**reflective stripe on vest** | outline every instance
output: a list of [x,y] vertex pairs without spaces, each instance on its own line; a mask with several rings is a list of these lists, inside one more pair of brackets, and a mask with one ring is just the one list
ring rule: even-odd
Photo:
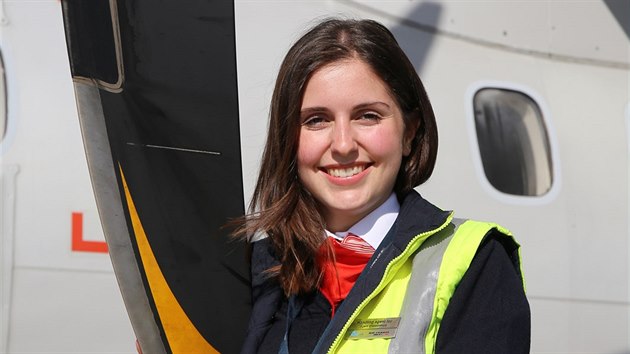
[[348,335],[344,333],[344,338],[336,349],[340,353],[435,353],[436,341],[441,322],[456,287],[467,270],[483,239],[491,229],[495,228],[507,237],[511,237],[509,231],[495,224],[461,219],[453,219],[451,224],[425,241],[414,255],[408,258],[388,284],[362,309],[356,319],[361,320],[397,317],[401,317],[395,338],[348,339]]
[[433,314],[434,304],[440,266],[445,252],[453,236],[464,220],[454,218],[451,225],[425,242],[414,257],[411,278],[406,290],[401,311],[401,319],[396,337],[392,339],[389,348],[389,353],[425,353],[424,339],[429,328]]

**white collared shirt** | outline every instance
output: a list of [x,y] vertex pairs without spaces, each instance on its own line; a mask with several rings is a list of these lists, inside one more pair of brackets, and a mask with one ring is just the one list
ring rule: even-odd
[[360,237],[376,250],[393,225],[399,213],[400,206],[395,193],[392,193],[385,202],[364,217],[346,231],[333,233],[326,229],[326,235],[341,240],[351,233]]

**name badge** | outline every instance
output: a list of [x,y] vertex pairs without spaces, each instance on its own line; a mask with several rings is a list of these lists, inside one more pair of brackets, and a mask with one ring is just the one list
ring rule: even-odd
[[400,317],[394,317],[390,318],[370,319],[358,320],[353,323],[349,330],[349,339],[384,338],[394,338],[400,321]]

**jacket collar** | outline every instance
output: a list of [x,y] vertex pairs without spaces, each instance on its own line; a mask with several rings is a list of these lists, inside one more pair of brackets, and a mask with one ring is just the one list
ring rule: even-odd
[[[419,234],[433,230],[441,226],[446,220],[451,213],[448,211],[444,211],[422,198],[418,192],[414,190],[406,194],[402,199],[400,211],[397,219],[392,228],[386,237],[386,239],[391,237],[390,242],[400,250],[404,250],[411,239]],[[385,239],[382,243],[387,243]]]

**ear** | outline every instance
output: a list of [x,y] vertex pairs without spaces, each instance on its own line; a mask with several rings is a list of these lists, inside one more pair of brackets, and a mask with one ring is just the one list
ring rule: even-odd
[[416,136],[417,131],[420,125],[420,118],[419,113],[416,111],[410,115],[410,119],[406,122],[405,126],[405,130],[403,138],[403,156],[407,157],[411,153],[413,141]]

